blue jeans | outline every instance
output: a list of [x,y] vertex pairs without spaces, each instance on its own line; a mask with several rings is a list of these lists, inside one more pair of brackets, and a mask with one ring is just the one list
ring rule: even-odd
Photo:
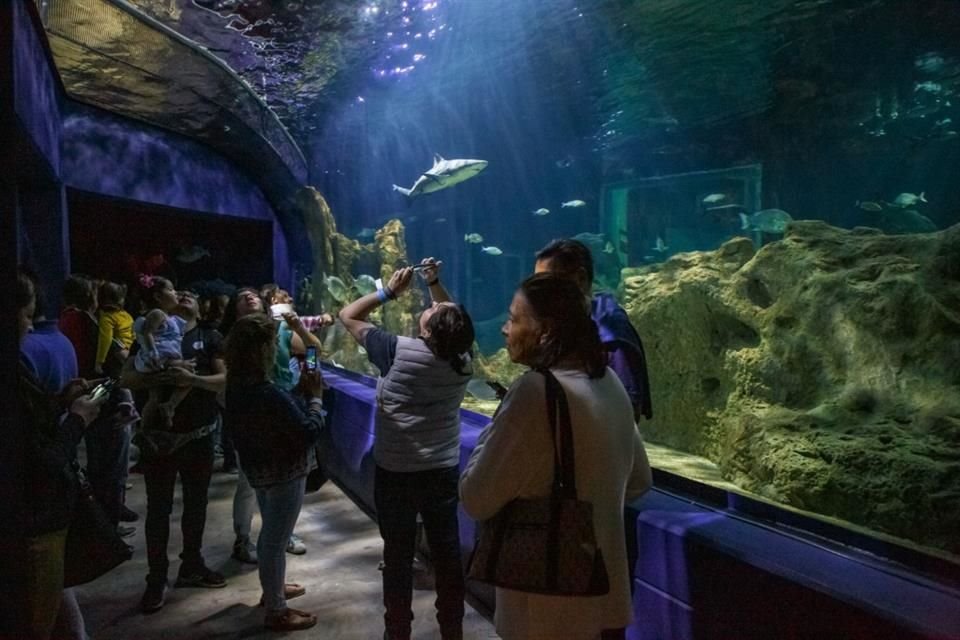
[[465,589],[458,526],[458,493],[459,467],[454,467],[415,472],[392,472],[377,466],[374,493],[379,527],[384,543],[383,592],[385,626],[391,638],[409,638],[413,616],[411,608],[413,580],[412,564],[415,552],[418,512],[422,518],[435,572],[437,595],[436,604],[438,621],[442,638],[461,638]]
[[87,476],[94,494],[113,524],[118,524],[124,500],[131,435],[131,427],[127,426],[116,430],[109,419],[99,419],[94,421],[84,434],[86,444],[87,466]]
[[265,606],[267,614],[277,614],[286,610],[286,602],[284,594],[286,548],[301,509],[304,494],[306,475],[293,480],[255,489],[261,513],[262,525],[257,544],[258,568]]

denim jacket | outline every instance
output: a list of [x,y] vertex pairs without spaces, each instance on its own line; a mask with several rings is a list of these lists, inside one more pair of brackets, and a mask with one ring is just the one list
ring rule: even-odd
[[224,424],[226,431],[234,439],[241,466],[252,487],[261,487],[290,481],[307,474],[313,460],[313,446],[317,443],[324,421],[319,402],[312,402],[306,408],[290,393],[267,381],[250,383],[228,380]]

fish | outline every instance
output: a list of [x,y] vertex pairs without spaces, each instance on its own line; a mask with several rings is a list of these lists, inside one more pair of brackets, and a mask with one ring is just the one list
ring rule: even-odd
[[726,199],[728,197],[724,194],[720,193],[713,193],[706,196],[702,199],[702,203],[707,204],[712,204],[720,202]]
[[374,228],[364,227],[358,234],[357,232],[356,238],[361,239],[370,239],[375,237],[376,231]]
[[925,192],[921,192],[918,196],[912,193],[908,193],[901,193],[894,199],[893,204],[902,208],[913,206],[920,202],[926,203],[928,202],[925,196]]
[[495,246],[485,246],[481,248],[482,252],[488,255],[495,256],[499,256],[503,254],[503,251],[499,248]]
[[378,289],[375,278],[367,274],[361,274],[354,279],[354,285],[360,295],[365,295],[373,292]]
[[605,245],[603,249],[603,253],[610,254],[614,253],[615,249],[612,243],[608,241]]
[[436,218],[435,221],[437,223],[446,223],[448,219],[445,217],[439,217],[441,218]]
[[774,234],[781,234],[785,232],[787,224],[792,221],[792,217],[786,212],[780,209],[767,209],[756,212],[748,217],[746,214],[740,214],[743,230],[757,231]]
[[670,249],[665,244],[661,236],[658,235],[656,238],[656,241],[652,249],[656,252],[662,254],[668,251]]
[[486,381],[478,378],[474,378],[467,383],[466,390],[472,397],[482,400],[496,400],[497,398],[496,392],[493,389]]
[[592,245],[599,246],[603,244],[605,240],[605,235],[601,233],[582,232],[572,237],[572,239],[588,245]]
[[533,210],[533,215],[538,216],[545,216],[549,214],[550,213],[549,209],[544,208],[540,208],[534,211]]
[[328,276],[324,278],[324,283],[331,296],[338,302],[347,302],[349,299],[349,289],[339,277],[335,276]]
[[582,200],[572,200],[565,202],[561,203],[561,208],[576,208],[585,206],[586,202]]
[[392,189],[410,198],[437,192],[476,176],[486,168],[488,164],[487,160],[469,159],[459,159],[447,160],[438,154],[434,154],[433,166],[419,177],[411,188],[407,189],[394,184]]
[[565,156],[565,157],[555,161],[555,166],[558,168],[567,168],[571,167],[574,163],[574,158],[570,155]]
[[857,201],[854,205],[863,210],[874,212],[878,212],[883,210],[883,205],[877,202],[871,201]]
[[205,248],[197,245],[186,247],[182,247],[176,254],[175,259],[179,262],[187,264],[196,262],[204,257],[208,257],[212,254]]
[[475,244],[483,243],[484,239],[482,235],[478,233],[469,233],[464,235],[464,241],[468,243]]

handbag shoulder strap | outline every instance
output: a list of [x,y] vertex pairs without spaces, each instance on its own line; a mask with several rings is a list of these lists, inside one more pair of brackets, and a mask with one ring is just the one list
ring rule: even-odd
[[553,494],[572,499],[577,499],[575,471],[575,460],[573,443],[572,426],[568,404],[565,392],[553,373],[546,368],[538,371],[544,376],[545,381],[547,412],[554,452],[554,471]]

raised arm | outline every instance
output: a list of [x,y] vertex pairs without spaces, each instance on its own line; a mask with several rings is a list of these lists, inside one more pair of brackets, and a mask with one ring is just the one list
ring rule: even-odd
[[388,284],[381,290],[366,295],[350,303],[339,312],[339,318],[347,330],[362,346],[365,342],[366,334],[375,326],[366,319],[375,308],[389,300],[394,299],[408,289],[412,281],[414,270],[410,267],[405,267],[396,271],[391,277]]
[[440,267],[443,261],[437,261],[432,257],[422,259],[421,264],[425,266],[420,270],[420,275],[424,280],[429,289],[431,300],[439,303],[452,301],[451,297],[445,288],[441,283],[439,276]]

